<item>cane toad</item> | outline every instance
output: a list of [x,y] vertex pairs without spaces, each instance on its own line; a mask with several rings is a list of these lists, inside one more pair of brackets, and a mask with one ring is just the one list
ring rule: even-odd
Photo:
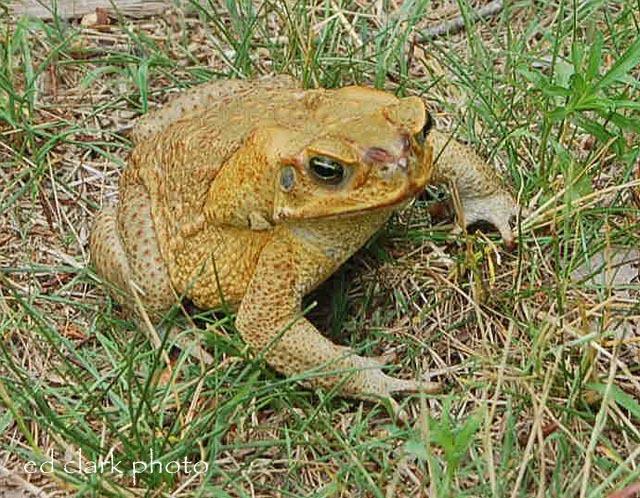
[[431,128],[432,122],[420,97],[398,98],[392,94],[364,87],[304,90],[286,76],[253,81],[217,81],[189,91],[141,119],[132,134],[135,145],[119,184],[119,203],[98,214],[91,236],[91,257],[99,276],[125,291],[124,305],[135,292],[153,316],[159,316],[183,296],[204,308],[216,308],[226,303],[237,311],[236,327],[255,353],[263,353],[268,363],[286,376],[312,372],[308,384],[330,388],[342,381],[341,393],[354,397],[387,396],[399,391],[432,390],[434,384],[395,378],[383,373],[381,360],[360,356],[324,337],[301,313],[301,299],[333,273],[384,224],[394,210],[423,190],[427,182],[456,184],[466,225],[482,220],[493,223],[508,244],[514,239],[508,223],[516,212],[516,203],[491,170],[475,153]]

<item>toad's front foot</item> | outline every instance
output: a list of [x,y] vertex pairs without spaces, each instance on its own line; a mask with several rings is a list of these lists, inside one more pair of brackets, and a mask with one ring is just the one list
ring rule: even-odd
[[442,391],[442,387],[441,383],[406,379],[401,379],[390,376],[379,370],[372,370],[365,376],[366,382],[369,386],[376,386],[376,390],[363,390],[364,393],[369,393],[374,397],[389,398],[396,394],[420,393],[431,394],[435,394]]
[[460,202],[462,211],[460,223],[467,227],[479,222],[487,222],[494,226],[499,232],[507,248],[511,251],[515,246],[515,237],[513,233],[512,226],[516,219],[519,209],[517,204],[509,192],[499,190],[486,196],[466,196],[460,195]]
[[393,398],[393,394],[404,394],[415,393],[434,394],[442,392],[442,385],[439,383],[417,380],[411,380],[395,378],[384,373],[377,358],[368,358],[355,356],[356,363],[371,364],[375,367],[360,371],[355,385],[350,386],[357,389],[351,393],[352,397],[367,399],[377,399],[382,401],[388,403],[395,417],[399,420],[406,422],[408,421],[408,415],[401,407],[399,403]]
[[502,183],[497,172],[493,169],[471,150],[444,134],[434,131],[432,137],[436,158],[433,181],[437,183],[447,183],[453,187],[459,201],[458,217],[460,225],[467,227],[479,222],[487,222],[494,226],[500,233],[506,245],[511,249],[514,245],[515,239],[511,226],[512,221],[516,219],[519,209],[514,197]]
[[400,379],[385,374],[382,369],[384,362],[377,358],[354,355],[350,355],[348,359],[357,373],[351,382],[347,382],[347,388],[351,390],[354,397],[368,397],[391,398],[393,394],[414,393],[418,392],[431,394],[439,392],[443,389],[440,383],[417,380]]

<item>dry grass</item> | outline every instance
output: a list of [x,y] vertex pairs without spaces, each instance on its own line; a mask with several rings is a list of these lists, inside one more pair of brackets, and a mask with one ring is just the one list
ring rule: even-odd
[[[415,42],[414,34],[453,16],[451,2],[332,2],[303,4],[263,2],[215,3],[189,14],[177,9],[149,20],[111,19],[108,27],[9,20],[0,31],[0,334],[0,491],[42,496],[430,496],[603,496],[639,480],[640,430],[640,314],[637,252],[622,262],[617,255],[639,246],[635,171],[638,159],[638,107],[618,105],[606,118],[592,108],[559,115],[581,91],[570,74],[593,54],[599,32],[605,36],[596,74],[605,75],[637,39],[640,6],[621,2],[571,4],[526,1],[460,34],[429,43]],[[426,372],[449,386],[446,394],[402,400],[412,424],[395,425],[387,408],[308,391],[250,359],[228,315],[200,312],[193,322],[176,316],[183,343],[204,342],[214,361],[211,365],[184,352],[173,356],[168,369],[162,355],[172,350],[169,339],[157,350],[120,313],[87,265],[87,240],[93,216],[103,203],[112,202],[130,145],[125,136],[134,118],[184,88],[210,79],[282,72],[296,75],[310,86],[367,83],[406,93],[424,94],[439,123],[470,143],[502,171],[530,212],[521,228],[518,249],[508,254],[492,234],[451,235],[449,226],[429,222],[429,202],[422,198],[406,209],[308,301],[319,303],[310,316],[328,335],[369,355],[397,350],[398,376],[413,376]],[[186,459],[208,463],[208,473],[74,474],[61,467],[82,453],[85,467],[111,450],[125,471],[136,461],[147,461],[150,449],[164,462]],[[634,62],[615,83],[585,93],[603,101],[638,101],[638,68]],[[604,270],[594,267],[595,278],[576,278],[600,253],[605,266],[620,262],[622,270],[612,285]],[[26,472],[26,462],[45,462],[53,450],[56,472]],[[569,89],[567,95],[545,85],[553,73],[555,86]]]

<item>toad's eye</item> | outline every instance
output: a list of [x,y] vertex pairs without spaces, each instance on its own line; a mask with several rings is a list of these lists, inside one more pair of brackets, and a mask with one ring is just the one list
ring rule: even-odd
[[333,159],[323,156],[312,156],[309,161],[309,168],[315,178],[324,183],[331,185],[337,185],[342,181],[345,175],[345,168],[341,163]]
[[433,127],[434,121],[430,113],[427,111],[425,123],[421,131],[415,136],[417,141],[421,144],[425,143],[426,138]]

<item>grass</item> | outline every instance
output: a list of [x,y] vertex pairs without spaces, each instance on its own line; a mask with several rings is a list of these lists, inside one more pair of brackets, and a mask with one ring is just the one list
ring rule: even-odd
[[[57,18],[50,22],[4,18],[0,30],[0,487],[51,496],[355,496],[600,497],[640,481],[640,318],[637,261],[611,286],[604,268],[593,268],[594,278],[577,278],[599,255],[608,267],[625,247],[635,251],[639,244],[637,170],[640,156],[639,3],[632,1],[509,1],[500,16],[467,27],[461,34],[421,42],[420,31],[456,14],[452,4],[426,1],[346,2],[207,2],[151,19],[112,18],[108,28],[86,27]],[[182,343],[204,344],[214,360],[209,366],[184,350],[177,354],[166,337],[158,349],[123,316],[87,264],[87,238],[95,211],[112,198],[130,146],[125,133],[133,119],[179,91],[211,79],[246,77],[272,73],[292,73],[310,87],[370,84],[401,94],[423,95],[442,129],[449,129],[500,169],[529,212],[521,227],[517,251],[507,254],[493,234],[451,235],[449,226],[431,224],[426,200],[420,199],[402,212],[309,301],[311,317],[330,337],[369,355],[398,349],[397,375],[411,376],[428,371],[449,386],[444,394],[402,399],[410,424],[395,424],[386,406],[341,399],[333,393],[308,391],[252,358],[233,327],[233,315],[201,311],[191,321],[174,312]],[[151,452],[159,464],[142,472]]]

